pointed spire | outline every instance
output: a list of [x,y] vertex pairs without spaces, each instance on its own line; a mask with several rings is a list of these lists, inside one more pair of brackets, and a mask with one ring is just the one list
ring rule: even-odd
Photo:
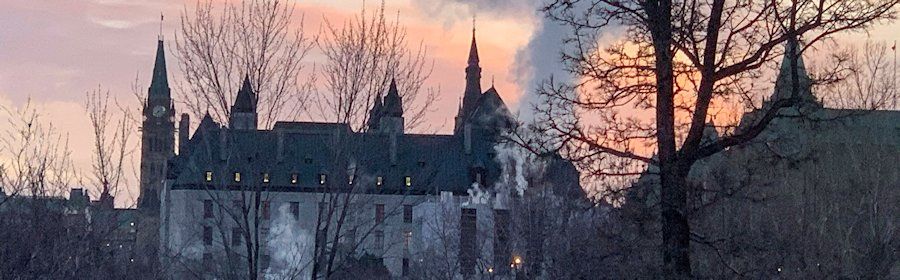
[[475,19],[473,16],[472,38],[471,42],[469,55],[468,60],[468,65],[471,66],[478,66],[479,62],[479,58],[478,54],[476,41],[475,34],[476,29],[475,28]]
[[375,98],[372,109],[369,111],[369,115],[367,123],[369,131],[374,131],[378,129],[381,118],[383,114],[383,107],[382,96],[380,91]]
[[256,112],[256,97],[249,79],[249,75],[245,75],[242,86],[237,95],[234,105],[232,109],[233,112]]
[[793,38],[787,41],[785,47],[785,53],[782,60],[775,85],[775,91],[769,101],[772,102],[782,99],[790,98],[792,96],[793,86],[791,63],[792,54],[797,55],[796,68],[797,76],[799,83],[799,88],[798,97],[806,103],[818,104],[811,90],[812,79],[809,76],[806,70],[802,55],[800,52],[802,47],[797,39]]
[[169,88],[167,77],[166,63],[165,58],[164,43],[162,40],[158,40],[156,56],[153,71],[152,79],[150,87],[150,95],[168,93],[167,89]]
[[402,101],[397,88],[396,83],[394,78],[392,78],[388,92],[384,99],[384,111],[383,109],[384,116],[398,117],[402,117],[403,114]]

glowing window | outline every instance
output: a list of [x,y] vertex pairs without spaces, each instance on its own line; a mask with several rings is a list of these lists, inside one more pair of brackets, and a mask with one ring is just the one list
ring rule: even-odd
[[325,185],[326,181],[326,175],[324,174],[319,174],[319,184],[321,185]]
[[206,171],[205,174],[205,181],[207,182],[211,182],[213,178],[213,174],[212,171]]
[[262,175],[262,179],[263,183],[268,183],[270,182],[269,173],[263,173]]
[[349,185],[353,185],[355,177],[352,173],[350,176],[349,174],[348,183]]
[[241,173],[239,172],[234,172],[234,182],[241,182]]
[[291,174],[291,176],[290,183],[293,184],[297,184],[298,180],[298,174],[296,173],[295,173]]
[[380,186],[379,187],[383,185],[383,177],[379,176],[376,179],[376,186]]
[[411,187],[411,178],[410,176],[406,176],[405,179],[405,185],[407,188]]

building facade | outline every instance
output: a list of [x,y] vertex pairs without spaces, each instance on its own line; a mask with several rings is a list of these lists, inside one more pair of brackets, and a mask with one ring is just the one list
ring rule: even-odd
[[[179,154],[169,161],[160,197],[160,260],[180,265],[171,271],[171,278],[190,276],[229,278],[255,273],[269,277],[289,277],[379,271],[393,278],[420,278],[425,273],[440,273],[453,277],[482,275],[508,277],[517,264],[509,232],[509,202],[516,186],[502,185],[505,166],[497,160],[497,145],[501,135],[514,127],[515,121],[494,87],[481,92],[479,59],[474,32],[466,72],[466,85],[452,135],[412,134],[405,131],[403,101],[393,80],[383,98],[379,95],[370,111],[365,131],[353,131],[347,123],[278,122],[270,129],[258,129],[257,124],[257,96],[250,79],[246,77],[233,105],[227,126],[217,123],[207,113],[189,138],[186,131],[190,124],[184,117],[179,127]],[[576,177],[565,181],[580,190],[574,166],[565,162],[563,175]],[[160,121],[167,129],[171,124],[171,108],[163,108]],[[374,269],[367,260],[377,260]]]

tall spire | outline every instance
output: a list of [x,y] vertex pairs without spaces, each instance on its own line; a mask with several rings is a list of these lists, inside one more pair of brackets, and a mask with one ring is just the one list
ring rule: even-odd
[[776,80],[774,92],[769,102],[773,102],[782,99],[790,98],[792,94],[794,82],[792,78],[791,59],[793,55],[797,55],[796,67],[797,77],[799,84],[799,90],[796,96],[804,103],[818,104],[811,90],[812,79],[809,76],[805,68],[804,62],[800,51],[801,47],[800,43],[797,39],[793,38],[787,41],[785,45],[785,53],[783,57],[778,75]]
[[165,58],[164,43],[162,40],[158,40],[156,56],[153,71],[152,79],[150,87],[150,95],[159,94],[163,94],[168,95],[168,89],[169,87],[167,77],[166,63]]
[[475,35],[476,28],[475,27],[475,19],[473,16],[472,37],[469,55],[468,60],[468,64],[470,67],[473,66],[478,66],[479,62],[479,60]]
[[477,106],[478,101],[482,95],[481,84],[480,86],[481,70],[482,70],[479,64],[479,59],[475,34],[475,20],[473,16],[472,37],[467,66],[465,69],[466,77],[466,84],[462,102],[462,108],[456,118],[454,133],[460,133],[464,126],[464,124],[472,114]]

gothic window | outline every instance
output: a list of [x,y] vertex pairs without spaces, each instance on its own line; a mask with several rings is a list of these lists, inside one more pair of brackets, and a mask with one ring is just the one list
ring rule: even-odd
[[464,208],[461,209],[459,250],[460,266],[461,273],[465,275],[469,275],[472,273],[476,263],[477,253],[477,235],[476,237],[477,225],[476,223],[477,215],[476,209]]
[[379,188],[383,186],[383,177],[381,176],[377,176],[376,179],[376,187],[379,187],[377,188],[381,189]]
[[408,254],[409,252],[410,245],[412,241],[412,232],[409,230],[405,230],[403,233],[403,247],[404,253]]
[[409,272],[409,258],[403,258],[402,261],[402,276],[408,276]]
[[293,184],[297,184],[298,182],[298,174],[296,173],[292,173],[291,176],[290,183]]
[[262,182],[264,183],[268,183],[270,182],[269,173],[262,173],[261,176],[262,174],[261,178],[262,176]]
[[383,249],[384,241],[384,235],[383,231],[379,230],[378,230],[374,232],[374,240],[373,249],[376,251],[380,251]]
[[211,200],[204,200],[203,207],[204,218],[212,218],[214,217],[213,208],[213,201]]
[[385,217],[384,206],[384,204],[376,204],[375,207],[375,220],[376,224],[379,224],[383,222]]
[[290,202],[290,210],[294,220],[299,220],[299,202]]
[[203,229],[203,243],[208,246],[212,245],[213,237],[212,228],[209,226],[204,226]]
[[205,174],[205,181],[207,182],[211,182],[213,179],[213,172],[211,171],[206,171]]
[[319,184],[321,185],[325,185],[327,177],[326,178],[326,174],[321,173],[320,175],[319,173]]
[[413,217],[413,209],[412,205],[404,205],[404,223],[412,223]]
[[241,173],[239,172],[234,172],[234,182],[241,182]]
[[411,177],[409,176],[405,176],[404,181],[405,181],[405,185],[407,188],[411,187]]

